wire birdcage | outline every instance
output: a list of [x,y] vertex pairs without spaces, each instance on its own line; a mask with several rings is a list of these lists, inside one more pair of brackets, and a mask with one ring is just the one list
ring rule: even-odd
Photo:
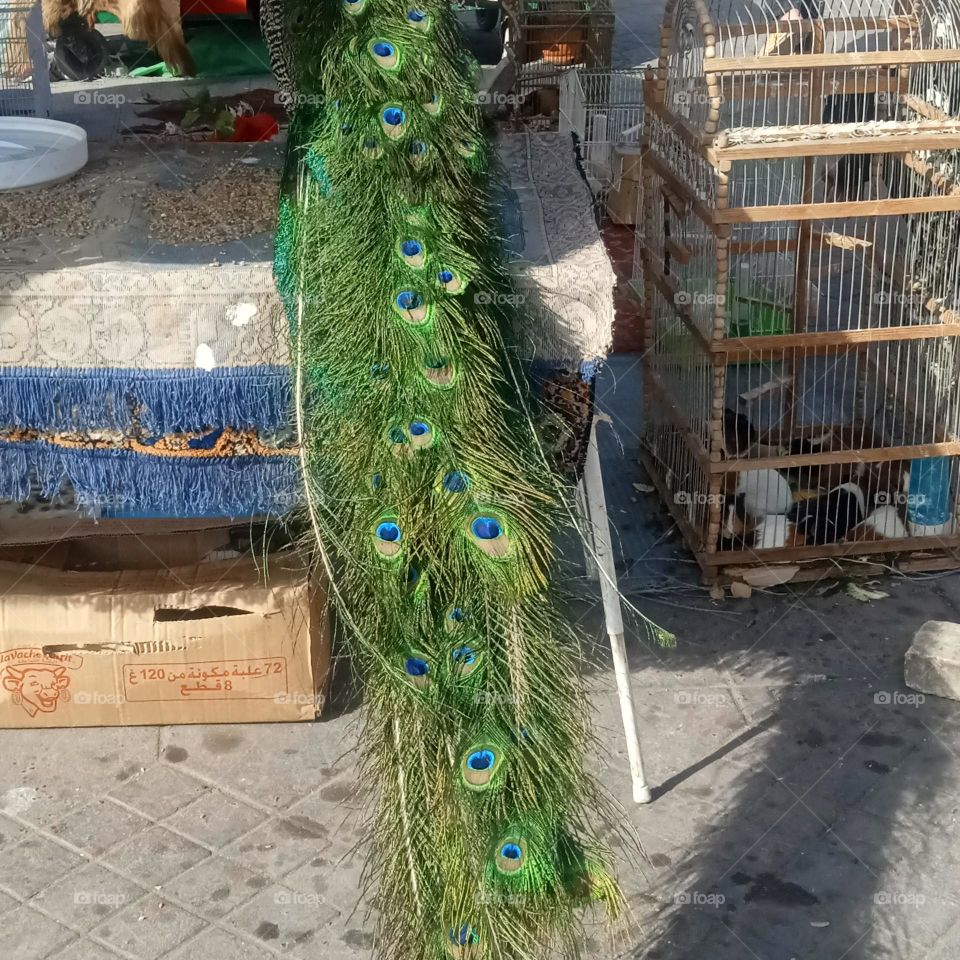
[[643,127],[643,72],[634,70],[614,71],[579,67],[565,74],[560,84],[560,133],[576,134],[584,172],[596,198],[604,205],[608,193],[621,174],[617,148],[639,149]]
[[644,444],[647,468],[709,578],[802,578],[837,569],[843,558],[877,556],[922,570],[960,565],[960,257],[960,6],[953,0],[905,4],[888,0],[760,0],[751,7],[734,0],[667,0],[659,65],[648,74],[642,200],[643,231],[636,272],[643,276],[649,313],[646,334],[647,423]]
[[0,116],[26,116],[45,117],[49,114],[50,86],[40,2],[32,0],[0,0]]
[[524,95],[542,87],[558,87],[565,72],[578,65],[594,68],[611,67],[614,17],[610,0],[504,0],[503,7],[516,27],[518,36],[508,37],[518,69],[520,94]]

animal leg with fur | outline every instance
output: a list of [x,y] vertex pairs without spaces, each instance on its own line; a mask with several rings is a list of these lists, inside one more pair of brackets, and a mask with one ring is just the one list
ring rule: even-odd
[[98,12],[107,12],[119,17],[123,34],[130,39],[145,42],[161,56],[171,69],[181,75],[195,75],[196,68],[186,43],[181,24],[179,0],[43,0],[42,7],[44,27],[50,36],[59,36],[62,31],[62,24],[74,15],[79,15],[92,26]]

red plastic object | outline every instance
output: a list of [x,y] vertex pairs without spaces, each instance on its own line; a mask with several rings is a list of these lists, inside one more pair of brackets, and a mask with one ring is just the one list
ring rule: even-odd
[[280,128],[275,118],[268,114],[260,113],[252,116],[243,116],[236,118],[233,133],[230,137],[224,138],[229,142],[256,142],[272,140],[279,132]]
[[181,0],[181,16],[247,16],[247,0]]

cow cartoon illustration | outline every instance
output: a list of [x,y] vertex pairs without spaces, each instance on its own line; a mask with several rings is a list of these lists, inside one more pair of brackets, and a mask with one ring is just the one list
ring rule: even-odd
[[70,695],[67,689],[70,683],[70,677],[66,675],[66,668],[62,666],[31,666],[20,667],[6,666],[2,682],[4,688],[12,693],[13,701],[21,706],[31,718],[36,716],[38,712],[53,713],[57,708],[59,701],[70,701]]

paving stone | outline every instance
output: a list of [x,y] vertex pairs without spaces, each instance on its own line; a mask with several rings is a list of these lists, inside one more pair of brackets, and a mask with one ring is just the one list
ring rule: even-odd
[[113,873],[98,864],[87,864],[36,894],[30,901],[30,905],[75,928],[88,930],[121,909],[127,904],[138,900],[147,892],[145,888]]
[[163,764],[158,764],[140,772],[136,772],[120,787],[112,791],[111,796],[150,817],[157,819],[167,817],[209,791],[210,787]]
[[164,885],[163,892],[205,917],[221,918],[240,904],[251,898],[270,883],[268,879],[240,865],[217,856],[212,856],[186,872],[174,878]]
[[[86,805],[114,788],[122,777],[156,761],[156,732],[147,727],[29,729],[16,731],[18,750],[5,756],[4,784],[0,789],[0,812],[8,812],[10,803],[19,808],[19,817],[41,826],[62,820],[72,808]],[[50,758],[56,756],[69,757],[69,762],[51,763]]]
[[15,846],[0,851],[0,885],[7,888],[20,898],[27,898],[52,884],[58,879],[85,862],[82,857],[41,836],[34,835],[28,837]]
[[957,904],[941,896],[941,891],[924,879],[925,868],[913,858],[907,872],[897,868],[877,870],[853,855],[847,846],[824,839],[820,846],[786,867],[780,874],[783,880],[796,884],[819,898],[818,911],[837,928],[865,934],[873,928],[883,932],[884,949],[875,956],[911,956],[899,948],[911,942],[916,956],[932,945],[950,928],[958,914]]
[[341,910],[329,903],[322,895],[311,894],[274,884],[260,892],[256,897],[230,915],[225,923],[254,937],[275,950],[311,960],[318,955],[316,944],[322,930],[342,916]]
[[62,821],[50,826],[50,832],[65,841],[93,856],[99,856],[111,847],[150,827],[151,821],[107,799],[102,799],[72,813]]
[[9,817],[0,815],[0,848],[14,845],[26,837],[30,832],[29,828],[25,827]]
[[209,790],[194,802],[175,813],[165,821],[165,825],[185,834],[202,844],[218,849],[237,837],[246,833],[264,821],[265,816],[262,811],[239,801],[218,790]]
[[21,902],[14,897],[0,891],[0,915],[15,908]]
[[[230,784],[236,792],[270,807],[285,807],[304,796],[333,775],[330,766],[342,752],[342,744],[336,732],[337,724],[314,724],[248,725],[184,726],[162,730],[162,750],[174,745],[186,754],[182,766],[213,782]],[[263,736],[272,736],[283,749],[259,750],[256,746]]]
[[63,950],[50,957],[49,960],[116,960],[121,956],[112,949],[85,939],[74,941]]
[[363,893],[362,876],[364,868],[364,859],[362,855],[357,854],[342,860],[332,861],[321,855],[313,858],[284,877],[283,885],[299,892],[312,895],[319,895],[348,914],[354,910],[362,900]]
[[22,904],[20,907],[4,915],[2,931],[2,955],[13,960],[44,960],[58,949],[76,938],[76,934],[64,926]]
[[[698,688],[690,687],[682,690],[642,689],[634,691],[635,708],[643,716],[645,734],[643,744],[644,759],[654,783],[658,783],[700,761],[708,753],[724,747],[747,727],[728,689]],[[625,754],[622,729],[611,724],[610,737],[606,744],[613,755]],[[609,706],[606,714],[615,720],[616,694],[612,692],[605,700]],[[697,736],[690,735],[696,728]]]
[[92,931],[91,935],[143,960],[152,960],[170,951],[201,930],[204,925],[204,921],[165,901],[154,893],[126,907]]
[[253,870],[264,874],[274,879],[280,878],[309,859],[327,850],[331,845],[331,838],[326,825],[305,816],[292,815],[270,821],[224,848],[224,855],[237,860]]
[[161,884],[185,871],[210,855],[209,851],[161,826],[155,826],[136,835],[111,851],[106,858],[117,869],[136,877],[147,886]]
[[187,944],[180,947],[169,956],[169,960],[242,960],[267,960],[275,955],[220,929],[209,928]]

